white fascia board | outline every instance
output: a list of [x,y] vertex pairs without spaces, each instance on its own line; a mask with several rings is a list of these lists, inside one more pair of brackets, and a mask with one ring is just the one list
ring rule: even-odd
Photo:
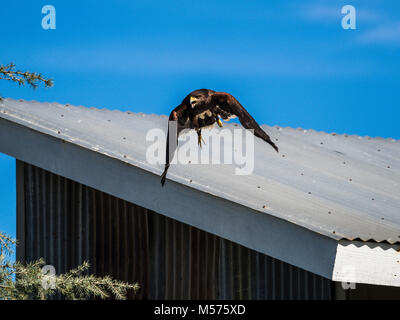
[[332,280],[340,282],[360,283],[367,284],[391,286],[400,287],[400,245],[393,245],[382,243],[376,243],[356,241],[340,240],[337,247],[336,257],[333,271]]

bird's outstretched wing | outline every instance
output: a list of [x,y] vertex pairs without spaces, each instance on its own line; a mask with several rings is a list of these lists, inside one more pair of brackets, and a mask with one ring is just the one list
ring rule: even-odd
[[[171,113],[169,117],[168,128],[167,138],[166,145],[166,160],[164,172],[161,176],[161,185],[164,186],[168,169],[170,165],[170,162],[173,157],[176,150],[176,147],[178,143],[178,137],[180,132],[184,129],[190,127],[190,122],[187,103],[183,102],[183,103],[176,107]],[[177,132],[170,132],[170,121],[177,121],[176,131]],[[171,137],[176,139],[176,144],[170,149],[169,140],[170,134]]]
[[268,135],[258,124],[254,119],[240,103],[231,95],[227,93],[223,92],[216,92],[212,94],[211,99],[212,103],[217,110],[220,109],[219,113],[223,119],[226,119],[233,115],[238,117],[240,121],[244,128],[254,130],[254,135],[260,138],[268,143],[278,152],[280,152],[278,148]]

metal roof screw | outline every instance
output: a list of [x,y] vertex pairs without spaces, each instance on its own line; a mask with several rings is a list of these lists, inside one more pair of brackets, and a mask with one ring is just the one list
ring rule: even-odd
[[373,198],[370,200],[374,201],[376,199]]
[[343,162],[343,164],[346,164],[346,162]]
[[334,234],[337,232],[333,231],[333,235]]
[[282,156],[283,157],[285,157],[284,153]]
[[349,180],[350,181],[352,181],[351,177]]
[[328,214],[331,214],[331,211],[328,211]]
[[64,117],[63,113],[62,115],[61,113],[61,117]]
[[110,122],[112,121],[108,119],[107,121]]
[[258,186],[256,187],[260,189],[260,186]]
[[303,172],[302,174],[301,172],[301,176],[304,176]]
[[127,156],[125,155],[122,156],[125,158],[127,158]]
[[384,217],[382,217],[381,220],[384,220]]
[[263,209],[264,208],[267,206],[263,205]]
[[190,182],[192,182],[192,179],[190,179]]
[[58,131],[56,132],[59,134],[62,132]]
[[308,194],[311,194],[311,192],[308,192]]
[[121,138],[124,140],[126,140],[126,137]]
[[322,145],[323,145],[323,142],[319,143]]
[[387,166],[387,168],[390,168],[390,166]]
[[382,150],[379,149],[376,151],[380,152]]

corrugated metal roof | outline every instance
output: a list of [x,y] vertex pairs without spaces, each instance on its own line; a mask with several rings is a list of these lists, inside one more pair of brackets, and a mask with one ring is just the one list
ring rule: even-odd
[[[283,219],[335,239],[386,241],[390,243],[400,242],[400,140],[330,134],[309,130],[262,126],[276,140],[280,150],[279,155],[269,146],[259,139],[255,139],[255,168],[251,175],[240,176],[234,174],[235,165],[172,165],[168,174],[169,178],[191,187]],[[153,142],[146,142],[146,134],[150,129],[159,128],[166,131],[167,117],[163,116],[80,107],[50,103],[29,102],[4,99],[0,104],[0,116],[22,125],[134,165],[159,175],[163,169],[163,165],[151,165],[146,160],[146,150]],[[227,128],[234,129],[236,124],[227,124]],[[155,185],[156,190],[162,186]]]

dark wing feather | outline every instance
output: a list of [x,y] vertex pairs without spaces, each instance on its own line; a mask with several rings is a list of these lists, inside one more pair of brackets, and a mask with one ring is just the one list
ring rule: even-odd
[[[170,161],[173,157],[175,152],[178,141],[178,137],[181,131],[186,128],[190,127],[190,121],[189,117],[188,106],[186,103],[182,103],[173,110],[169,116],[168,129],[166,145],[166,160],[164,172],[161,176],[161,185],[164,186],[168,169],[170,165]],[[177,121],[177,132],[170,132],[169,127],[169,121]],[[175,147],[170,150],[169,141],[170,134],[176,138],[176,142]]]
[[278,152],[280,152],[278,148],[268,135],[258,124],[254,119],[240,103],[231,95],[227,93],[221,92],[215,92],[212,96],[212,102],[214,106],[218,109],[219,107],[222,111],[222,115],[224,119],[223,112],[231,114],[232,115],[236,115],[239,119],[244,128],[249,129],[254,129],[254,135],[260,138],[268,143]]

